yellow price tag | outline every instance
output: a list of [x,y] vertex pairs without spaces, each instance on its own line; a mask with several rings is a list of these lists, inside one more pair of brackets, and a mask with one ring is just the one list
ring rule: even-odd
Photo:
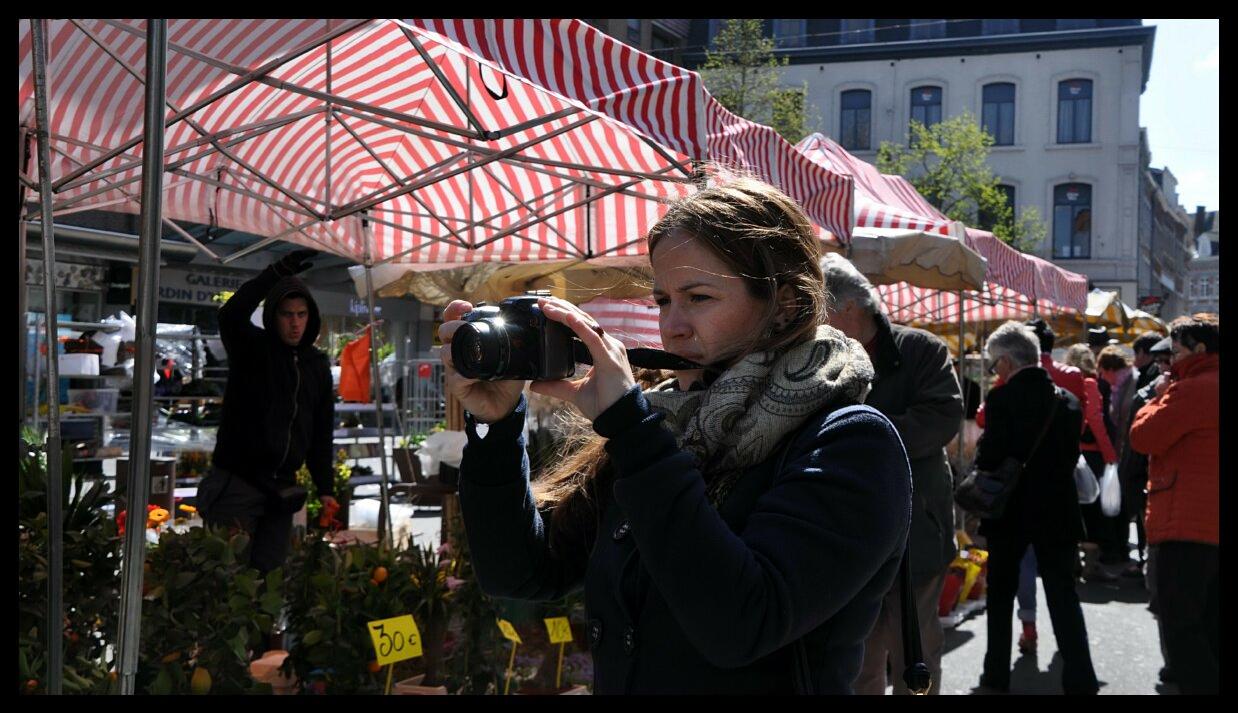
[[521,644],[522,643],[521,639],[511,623],[506,620],[500,619],[498,621],[498,625],[504,637],[509,640],[517,644]]
[[550,643],[564,643],[573,641],[570,624],[567,617],[545,618],[544,620],[550,639]]
[[386,665],[423,655],[421,637],[417,626],[411,615],[367,622],[379,666]]

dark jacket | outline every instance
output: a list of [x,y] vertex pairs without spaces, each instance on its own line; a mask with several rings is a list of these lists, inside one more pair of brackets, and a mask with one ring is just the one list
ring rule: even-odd
[[1042,367],[1032,366],[1018,371],[1003,385],[990,391],[986,400],[986,427],[977,444],[976,468],[995,469],[1006,456],[1026,459],[1048,415],[1056,393],[1060,400],[1049,430],[1027,464],[1002,517],[997,519],[982,519],[979,533],[985,536],[1025,537],[1031,540],[1077,542],[1083,538],[1084,533],[1073,470],[1079,456],[1079,436],[1082,426],[1082,415],[1077,398],[1066,389],[1056,389],[1048,373]]
[[[596,488],[598,524],[587,545],[572,556],[550,548],[544,523],[530,493],[522,427],[526,406],[523,398],[513,414],[491,425],[483,440],[470,420],[461,471],[460,502],[478,580],[486,593],[507,598],[555,600],[584,584],[594,665],[594,693],[672,693],[761,694],[797,692],[849,693],[862,661],[863,643],[894,580],[909,528],[911,487],[908,463],[896,431],[884,416],[864,405],[814,415],[764,462],[746,471],[718,510],[709,503],[701,473],[636,387],[595,421],[595,430],[606,439],[614,475],[613,486]],[[809,672],[811,683],[797,678],[796,670]]]
[[919,583],[943,574],[958,552],[954,534],[952,477],[945,447],[959,431],[964,412],[962,396],[946,344],[939,338],[926,331],[890,324],[884,315],[878,315],[878,331],[871,356],[877,375],[865,403],[881,412],[895,425],[906,449],[911,466],[914,490],[910,544],[912,578]]
[[[273,477],[282,482],[292,482],[301,464],[306,463],[320,495],[334,495],[332,448],[334,412],[334,397],[328,357],[313,346],[322,325],[317,305],[305,284],[295,277],[281,277],[270,267],[242,285],[219,311],[220,335],[227,353],[229,369],[222,416],[213,457],[214,464],[262,485]],[[280,299],[294,292],[305,296],[310,314],[299,346],[287,346],[278,338],[275,311]],[[264,297],[263,330],[253,325],[249,318]]]
[[[1123,487],[1123,500],[1129,502],[1143,502],[1137,498],[1140,491],[1146,490],[1148,475],[1148,456],[1134,450],[1130,444],[1128,427],[1126,436],[1123,440],[1118,467],[1119,478]],[[1156,397],[1153,387],[1150,383],[1138,389],[1131,403],[1130,412],[1132,418],[1145,405]]]

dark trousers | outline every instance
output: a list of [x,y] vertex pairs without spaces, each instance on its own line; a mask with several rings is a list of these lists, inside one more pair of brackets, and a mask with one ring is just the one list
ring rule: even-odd
[[211,526],[234,527],[244,531],[251,538],[248,550],[249,564],[263,574],[284,564],[289,551],[293,515],[267,513],[267,496],[241,477],[220,468],[214,468],[199,484],[196,503],[205,523]]
[[1155,579],[1156,606],[1164,647],[1172,664],[1172,671],[1183,694],[1219,694],[1219,546],[1190,542],[1164,542],[1151,546],[1156,564],[1152,574]]
[[[1102,554],[1111,557],[1116,556],[1129,557],[1129,519],[1123,518],[1121,511],[1117,516],[1111,517],[1104,516],[1099,497],[1094,503],[1079,505],[1083,515],[1086,534],[1085,541],[1095,543],[1100,546]],[[1097,451],[1082,451],[1083,456],[1099,482],[1105,467],[1103,456]]]
[[1029,544],[1034,548],[1054,634],[1063,663],[1062,686],[1066,694],[1093,694],[1099,689],[1092,662],[1084,619],[1076,590],[1073,569],[1077,549],[1075,543],[1032,541],[1025,537],[1008,537],[990,536],[988,540],[987,650],[984,661],[984,675],[987,685],[1008,689],[1011,666],[1013,602],[1018,588],[1020,563]]

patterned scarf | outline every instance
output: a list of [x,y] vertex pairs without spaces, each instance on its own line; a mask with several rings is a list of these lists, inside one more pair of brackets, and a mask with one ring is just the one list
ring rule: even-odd
[[680,447],[693,454],[707,481],[707,493],[715,508],[725,500],[735,482],[747,469],[767,459],[781,440],[801,426],[810,416],[831,404],[862,403],[867,394],[875,372],[862,345],[831,326],[821,325],[812,340],[778,351],[755,352],[741,359],[704,390],[688,391],[671,390],[675,380],[666,381],[644,394],[655,411],[663,414]]

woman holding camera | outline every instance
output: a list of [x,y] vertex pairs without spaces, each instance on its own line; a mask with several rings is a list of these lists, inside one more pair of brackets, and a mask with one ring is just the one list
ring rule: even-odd
[[[644,393],[636,386],[624,347],[580,308],[553,298],[538,301],[548,319],[565,325],[588,347],[595,365],[580,379],[532,382],[531,391],[569,401],[593,426],[583,445],[530,484],[523,431],[526,382],[466,380],[453,369],[448,346],[442,350],[449,388],[465,407],[468,442],[461,467],[460,500],[476,572],[484,591],[499,597],[552,601],[584,586],[594,664],[594,693],[849,693],[862,661],[863,642],[896,575],[910,520],[910,471],[899,436],[888,420],[862,403],[874,374],[862,345],[823,323],[826,300],[817,237],[798,204],[769,185],[744,179],[681,199],[649,232],[649,248],[664,349],[705,367],[675,372],[675,378]],[[446,346],[472,306],[457,300],[447,308],[439,335]]]

